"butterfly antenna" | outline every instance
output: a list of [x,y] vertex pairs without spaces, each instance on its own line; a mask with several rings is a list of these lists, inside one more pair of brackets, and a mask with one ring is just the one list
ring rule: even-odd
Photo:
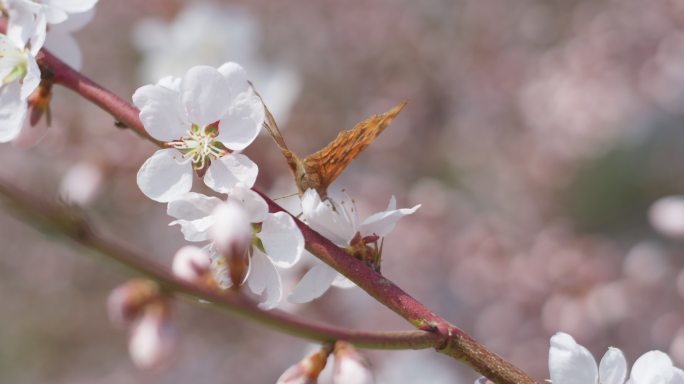
[[263,126],[269,133],[281,150],[282,151],[289,151],[289,149],[285,142],[284,138],[281,133],[278,127],[274,117],[266,105],[261,95],[255,88],[252,82],[248,81],[249,85],[261,102],[264,107],[267,122],[264,122]]

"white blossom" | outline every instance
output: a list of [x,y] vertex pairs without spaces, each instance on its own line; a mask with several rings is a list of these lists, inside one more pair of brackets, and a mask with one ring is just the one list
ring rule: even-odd
[[[313,229],[339,246],[344,247],[348,246],[357,233],[362,237],[369,236],[376,236],[381,239],[388,235],[394,228],[397,222],[403,217],[414,213],[421,205],[417,205],[412,208],[397,209],[394,195],[390,200],[387,210],[371,215],[361,223],[354,203],[347,194],[333,194],[323,201],[315,190],[309,188],[302,197],[302,219]],[[351,287],[355,285],[326,264],[317,261],[315,266],[309,270],[288,297],[288,301],[295,303],[304,303],[319,297],[328,290],[331,285],[343,288]]]
[[257,178],[258,168],[249,158],[236,152],[247,147],[257,135],[263,123],[264,107],[249,86],[245,71],[236,63],[226,63],[217,69],[206,66],[197,66],[189,69],[182,79],[164,78],[154,85],[147,85],[138,89],[133,96],[134,103],[140,110],[140,118],[149,134],[156,139],[165,143],[168,148],[159,150],[143,164],[137,175],[138,184],[143,193],[152,199],[161,202],[169,202],[191,190],[193,169],[202,177],[205,184],[217,192],[228,193],[239,183],[251,188]]
[[[270,309],[278,305],[282,298],[282,283],[277,268],[290,268],[298,262],[304,251],[304,239],[291,216],[283,212],[269,213],[267,203],[255,192],[239,184],[233,188],[228,200],[237,203],[243,208],[254,230],[249,260],[249,270],[247,278],[247,284],[251,291],[258,295],[263,295],[265,300],[259,305],[263,308]],[[216,220],[215,209],[223,203],[220,199],[196,193],[188,193],[182,197],[168,203],[167,213],[177,219],[169,225],[179,225],[186,240],[195,242],[210,241]],[[222,257],[213,247],[208,247],[214,260]],[[224,273],[221,282],[225,286],[231,285]]]
[[[584,347],[576,343],[570,335],[560,332],[552,337],[550,342],[549,363],[550,379],[553,384],[624,384],[627,377],[628,367],[625,357],[621,350],[611,347],[606,352],[598,365],[590,352]],[[668,355],[660,351],[650,351],[638,358],[634,364],[627,384],[684,384],[684,371],[674,366]]]

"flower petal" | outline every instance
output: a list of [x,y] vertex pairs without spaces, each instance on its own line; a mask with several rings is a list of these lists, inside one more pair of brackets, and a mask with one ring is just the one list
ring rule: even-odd
[[256,180],[258,173],[258,166],[246,156],[241,154],[230,154],[213,161],[203,179],[206,185],[217,192],[224,193],[230,193],[237,184],[241,184],[247,187],[252,187]]
[[339,273],[338,273],[335,279],[332,283],[332,285],[338,288],[345,289],[356,287],[356,284],[352,281],[343,275]]
[[227,147],[234,150],[242,150],[252,143],[259,133],[264,122],[265,111],[263,105],[257,96],[250,90],[232,104],[227,113],[220,121],[219,132],[217,139]]
[[257,193],[250,189],[238,184],[230,194],[229,199],[240,203],[247,213],[252,223],[259,223],[264,221],[268,214],[268,205],[264,199]]
[[50,5],[58,8],[69,13],[78,13],[87,11],[94,7],[98,0],[51,0]]
[[[133,102],[140,110],[140,118],[147,132],[153,137],[158,140],[166,142],[184,137],[190,126],[183,115],[179,97],[179,92],[168,87],[161,81],[155,85],[146,85],[137,89],[133,95]],[[164,82],[168,81],[165,77]]]
[[302,219],[313,229],[339,246],[346,246],[356,233],[356,229],[354,224],[355,208],[352,201],[343,200],[334,206],[331,198],[323,202],[317,192],[313,189],[309,189],[302,195]]
[[276,266],[283,268],[287,268],[291,267],[299,261],[304,251],[304,238],[299,229],[290,215],[284,212],[277,212],[267,216],[262,225],[261,232],[257,235],[261,240],[266,252]]
[[163,149],[155,152],[142,166],[138,172],[137,177],[137,182],[139,187],[144,194],[153,200],[161,202],[168,202],[177,198],[190,191],[192,184],[192,168],[189,163],[181,164],[177,161],[180,156],[179,152],[174,149]]
[[280,275],[271,261],[265,254],[255,249],[251,258],[250,267],[250,273],[247,280],[247,284],[251,291],[258,295],[265,296],[265,301],[259,304],[259,307],[266,310],[276,307],[280,302],[282,298],[282,285]]
[[20,94],[20,84],[16,82],[12,82],[0,87],[0,142],[7,142],[11,141],[17,137],[21,131],[27,111],[28,106],[26,101],[21,99]]
[[41,79],[41,73],[36,61],[34,57],[29,55],[26,62],[27,68],[26,67],[27,72],[22,81],[21,96],[23,99],[27,99],[38,87],[40,83]]
[[633,384],[669,384],[674,374],[674,368],[671,360],[668,355],[660,351],[651,351],[644,354],[635,361],[630,377],[630,382]]
[[232,97],[236,97],[242,93],[246,92],[250,89],[247,74],[243,67],[234,62],[226,62],[217,69],[224,77],[230,89]]
[[414,213],[421,205],[417,205],[412,208],[395,209],[396,207],[396,201],[393,195],[386,211],[374,214],[365,219],[359,227],[359,231],[364,235],[368,235],[375,234],[381,237],[388,235],[394,228],[399,220],[403,217]]
[[332,283],[336,278],[338,274],[336,270],[321,262],[319,262],[306,273],[288,296],[287,300],[292,303],[299,304],[305,303],[313,300],[323,295],[330,287]]
[[167,206],[167,214],[177,219],[188,220],[196,220],[210,215],[213,211],[221,202],[220,198],[207,196],[199,193],[189,192],[181,197],[169,202]]
[[173,221],[169,224],[170,226],[179,225],[185,240],[193,242],[200,242],[210,240],[210,231],[215,222],[215,219],[212,215],[194,220],[185,220],[181,219]]
[[598,371],[594,357],[591,354],[586,348],[576,343],[570,335],[560,332],[554,335],[550,340],[549,363],[550,378],[553,384],[593,384],[597,382],[598,375]]
[[601,360],[599,366],[599,384],[624,384],[627,374],[627,362],[621,350],[616,348],[610,347]]
[[232,100],[229,86],[226,80],[218,70],[212,67],[206,66],[196,66],[189,69],[183,78],[181,85],[181,101],[185,111],[191,123],[196,124],[202,127],[220,120],[228,110]]

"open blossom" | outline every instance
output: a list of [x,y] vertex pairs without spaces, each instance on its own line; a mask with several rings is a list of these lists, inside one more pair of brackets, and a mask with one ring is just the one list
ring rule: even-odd
[[[622,352],[616,348],[609,348],[598,365],[589,351],[584,347],[576,343],[570,335],[560,332],[552,337],[550,342],[549,363],[550,379],[553,384],[624,384],[628,371],[628,365]],[[644,354],[635,361],[627,384],[684,384],[684,371],[674,366],[668,355],[660,351],[651,351]]]
[[[277,268],[290,268],[298,262],[304,250],[304,239],[292,218],[285,212],[269,213],[267,204],[258,194],[241,185],[235,185],[229,197],[230,202],[237,203],[242,207],[252,228],[252,239],[248,253],[249,271],[247,277],[247,284],[251,291],[258,295],[264,295],[265,301],[259,305],[266,309],[274,308],[282,300],[282,283]],[[169,203],[167,213],[176,219],[170,225],[179,225],[186,240],[195,242],[210,241],[218,235],[212,229],[219,219],[215,213],[224,202],[220,199],[191,192]],[[216,264],[226,266],[222,256],[211,243],[207,249]],[[227,271],[219,271],[216,277],[225,288],[231,284]],[[242,227],[236,224],[229,227],[238,228]]]
[[[391,232],[399,220],[403,217],[414,213],[421,205],[417,205],[412,208],[396,209],[396,199],[392,196],[386,210],[372,215],[361,222],[353,201],[346,194],[339,196],[331,196],[323,201],[315,190],[309,188],[302,197],[302,219],[312,228],[339,246],[351,249],[358,245],[353,242],[358,241],[364,250],[368,248],[365,239],[372,238],[375,244]],[[304,303],[321,296],[332,285],[342,288],[347,288],[353,286],[351,282],[336,271],[322,262],[318,262],[304,276],[288,297],[289,301],[295,303]],[[379,259],[380,248],[376,247],[369,250]]]
[[156,139],[165,143],[166,149],[157,150],[143,165],[137,175],[138,184],[143,193],[152,199],[161,202],[170,202],[191,190],[193,170],[202,178],[205,184],[217,192],[228,193],[239,183],[248,187],[254,185],[258,172],[257,165],[247,157],[236,152],[245,149],[257,136],[263,123],[265,109],[250,87],[244,69],[235,63],[226,63],[217,69],[206,66],[197,66],[188,70],[183,78],[164,78],[154,85],[147,85],[138,89],[133,96],[133,101],[140,110],[140,118],[149,134]]

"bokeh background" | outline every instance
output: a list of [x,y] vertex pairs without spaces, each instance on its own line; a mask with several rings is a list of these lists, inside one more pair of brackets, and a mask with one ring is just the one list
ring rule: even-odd
[[[399,117],[335,183],[354,197],[363,216],[384,209],[391,195],[397,195],[400,207],[423,203],[417,214],[403,220],[385,242],[383,273],[421,301],[541,381],[547,377],[548,338],[557,331],[567,331],[599,358],[609,346],[621,347],[630,361],[652,348],[668,352],[678,366],[684,366],[684,216],[683,200],[662,197],[684,194],[684,4],[675,0],[518,0],[504,0],[252,1],[101,0],[94,21],[77,34],[84,53],[84,73],[126,99],[141,85],[194,65],[239,61],[246,67],[278,118],[291,148],[302,155],[313,152],[356,122],[406,99],[411,101]],[[129,272],[98,256],[23,224],[4,208],[0,216],[0,383],[270,383],[311,348],[311,344],[182,300],[175,307],[181,340],[175,362],[165,370],[142,372],[127,357],[125,332],[115,329],[106,318],[105,302],[110,290],[131,276]],[[28,150],[2,145],[0,175],[50,200],[66,194],[85,205],[86,212],[104,232],[167,264],[183,242],[177,228],[169,227],[164,205],[147,200],[135,185],[135,173],[155,148],[130,132],[116,128],[109,116],[63,88],[54,90],[53,123],[42,142]],[[367,352],[379,383],[471,383],[477,374],[432,351],[384,352]],[[410,329],[404,321],[357,289],[332,291],[312,304],[284,308],[315,320],[362,329]],[[261,167],[258,186],[278,197],[295,191],[280,154],[268,137],[262,136],[246,151]]]

